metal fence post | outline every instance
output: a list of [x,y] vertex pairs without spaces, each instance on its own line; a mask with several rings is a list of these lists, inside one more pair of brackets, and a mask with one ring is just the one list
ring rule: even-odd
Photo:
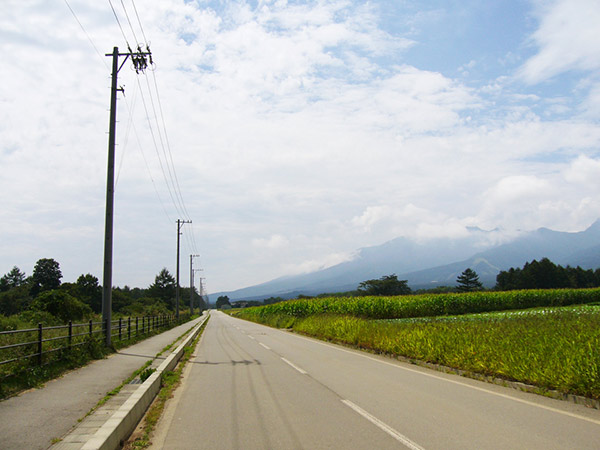
[[69,349],[71,349],[72,345],[72,321],[69,321],[68,324],[68,341]]
[[128,340],[132,339],[131,338],[131,317],[128,317]]
[[136,316],[135,324],[136,328],[136,334],[135,332],[136,338],[139,334],[138,321],[139,318]]
[[119,318],[119,341],[123,340],[122,339],[122,318]]
[[91,340],[93,336],[93,323],[91,319],[89,321],[89,336]]
[[42,364],[42,342],[43,330],[42,323],[38,323],[38,365],[41,366]]

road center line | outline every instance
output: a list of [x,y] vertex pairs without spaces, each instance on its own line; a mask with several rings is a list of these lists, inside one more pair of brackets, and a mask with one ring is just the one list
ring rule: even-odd
[[308,374],[307,373],[307,372],[295,365],[293,363],[286,359],[282,357],[281,358],[282,360],[300,373],[304,375]]
[[255,340],[255,338],[253,336],[247,335],[248,337],[249,338],[253,340]]
[[405,446],[412,450],[424,450],[423,448],[415,443],[380,420],[370,414],[355,404],[348,400],[344,400],[340,400],[346,405],[388,434]]
[[271,350],[271,348],[266,345],[262,343],[259,343],[259,345],[260,345],[266,349],[267,350]]

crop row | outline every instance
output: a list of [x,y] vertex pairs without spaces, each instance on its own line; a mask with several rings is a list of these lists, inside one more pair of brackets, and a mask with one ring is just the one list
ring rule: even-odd
[[554,306],[562,306],[600,302],[600,288],[587,289],[526,290],[502,292],[483,292],[385,297],[326,298],[293,300],[260,307],[250,308],[242,313],[245,317],[258,319],[276,315],[285,315],[298,318],[324,313],[351,316],[372,319],[393,319],[453,315]]

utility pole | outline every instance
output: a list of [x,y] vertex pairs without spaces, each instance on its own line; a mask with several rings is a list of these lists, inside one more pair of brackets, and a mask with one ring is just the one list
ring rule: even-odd
[[190,254],[190,314],[193,314],[193,307],[194,285],[194,278],[193,259],[194,257],[198,257],[201,255],[194,255]]
[[[104,55],[113,57],[112,66],[111,97],[110,106],[109,133],[107,179],[105,226],[105,237],[102,298],[102,315],[103,325],[106,329],[106,345],[111,346],[112,298],[112,270],[113,248],[113,223],[114,201],[114,166],[115,156],[117,91],[124,92],[123,88],[117,88],[118,73],[127,60],[131,56],[136,73],[146,70],[148,63],[146,56],[152,62],[150,50],[143,52],[139,46],[136,54],[129,49],[129,53],[119,53],[118,47],[113,47],[113,53]],[[119,67],[119,60],[120,55],[125,57]]]
[[200,285],[200,291],[199,289],[200,296],[203,301],[205,305],[206,309],[208,309],[208,299],[205,299],[204,296],[204,291],[203,280],[205,279],[204,277],[200,277],[199,279]]
[[176,273],[176,318],[179,319],[179,310],[180,288],[179,276],[180,260],[180,245],[181,227],[186,223],[192,223],[192,221],[188,221],[179,219],[177,221],[177,250]]
[[[200,298],[198,306],[199,306],[199,313],[202,313],[203,309],[202,308],[202,302],[204,302],[204,300],[202,296],[202,278],[200,278],[200,287],[198,293],[198,294]],[[202,269],[195,269],[193,270],[194,274],[197,272],[201,272],[204,270]]]

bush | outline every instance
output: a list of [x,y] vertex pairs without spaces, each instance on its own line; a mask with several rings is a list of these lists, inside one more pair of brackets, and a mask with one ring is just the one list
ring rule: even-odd
[[80,320],[91,315],[92,312],[90,307],[64,291],[56,290],[52,290],[40,293],[32,303],[31,308],[34,311],[44,311],[49,313],[58,318],[65,323],[71,320],[73,321]]

